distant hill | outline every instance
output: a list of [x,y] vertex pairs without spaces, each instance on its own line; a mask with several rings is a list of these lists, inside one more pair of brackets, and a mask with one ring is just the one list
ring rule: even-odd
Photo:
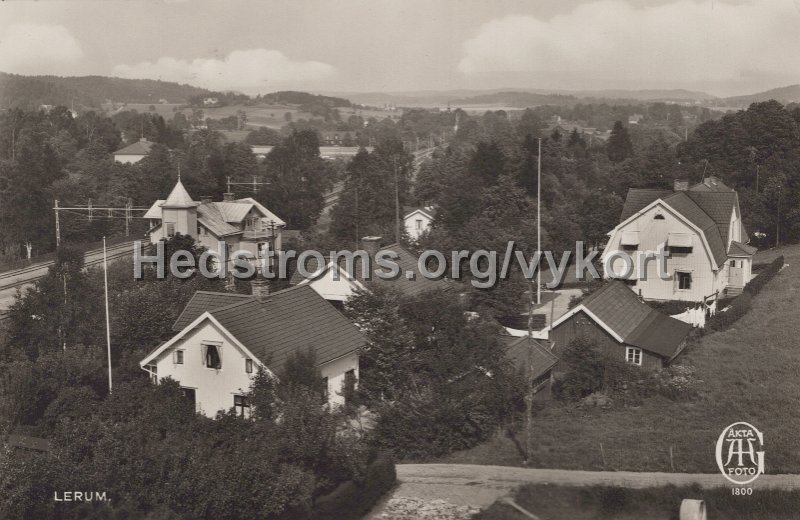
[[74,102],[76,106],[99,109],[106,100],[131,103],[157,103],[161,98],[171,103],[184,103],[192,96],[199,96],[211,94],[208,90],[188,85],[147,79],[127,79],[99,76],[68,77],[48,76],[22,76],[0,72],[0,107],[5,108],[11,107],[34,108],[42,104],[60,105],[69,106]]
[[787,86],[773,89],[749,95],[737,96],[720,99],[718,103],[723,106],[747,108],[752,103],[767,101],[773,99],[784,104],[795,102],[800,102],[800,84]]
[[332,107],[352,107],[352,102],[345,98],[313,94],[296,91],[280,91],[261,96],[261,100],[269,103],[299,105],[311,105],[319,103]]
[[448,104],[503,104],[522,108],[542,104],[572,104],[580,102],[683,101],[706,101],[717,99],[708,93],[681,89],[617,90],[575,91],[552,89],[489,89],[479,90],[418,91],[389,93],[333,93],[346,97],[356,103],[372,105],[394,104],[400,106],[442,106]]

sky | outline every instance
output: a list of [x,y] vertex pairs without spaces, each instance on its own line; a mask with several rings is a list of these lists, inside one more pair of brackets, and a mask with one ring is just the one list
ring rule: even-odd
[[211,0],[121,0],[7,1],[0,3],[0,71],[20,74],[76,76],[89,74],[174,81],[220,90],[237,90],[252,94],[290,89],[317,92],[401,92],[427,90],[524,88],[566,90],[684,88],[724,96],[750,93],[800,82],[800,0],[480,0]]

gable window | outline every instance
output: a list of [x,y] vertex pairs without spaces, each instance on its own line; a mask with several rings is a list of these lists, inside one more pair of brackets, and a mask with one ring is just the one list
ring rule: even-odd
[[658,213],[654,216],[654,220],[665,220],[664,214]]
[[688,254],[692,253],[693,249],[692,247],[672,246],[667,246],[666,249],[667,250],[672,254]]
[[626,362],[637,365],[641,366],[642,362],[642,351],[640,348],[632,347],[626,347]]
[[221,347],[217,345],[211,344],[203,344],[203,361],[204,365],[208,368],[217,369],[221,369]]
[[234,395],[234,407],[236,415],[247,418],[250,417],[250,407],[249,402],[247,397],[243,395]]
[[416,230],[421,230],[422,228],[422,219],[416,219],[415,223],[416,225]]
[[253,372],[253,360],[251,359],[246,359],[245,362],[245,369],[248,374]]
[[167,222],[166,224],[165,222],[166,230],[166,236],[169,237],[173,237],[175,234],[175,223]]
[[691,273],[687,272],[676,272],[677,290],[690,290],[692,285],[692,277]]
[[173,353],[173,363],[176,364],[184,364],[184,350],[178,349],[180,350],[175,350]]
[[692,239],[691,235],[684,233],[669,233],[666,243],[666,249],[672,254],[687,254],[692,252]]

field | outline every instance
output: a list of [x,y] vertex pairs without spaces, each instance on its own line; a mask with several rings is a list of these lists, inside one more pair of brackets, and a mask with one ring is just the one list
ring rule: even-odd
[[[751,496],[734,496],[728,488],[705,490],[693,487],[667,487],[643,489],[627,489],[611,487],[565,487],[542,485],[528,485],[520,488],[512,495],[516,503],[541,518],[551,520],[636,520],[644,518],[651,520],[671,520],[677,518],[682,498],[688,498],[705,501],[709,519],[735,518],[745,520],[767,519],[774,520],[798,518],[797,505],[800,500],[800,491],[758,490]],[[527,520],[525,516],[501,501],[499,501],[474,517],[475,520]]]
[[[297,106],[278,104],[272,105],[260,105],[256,106],[236,105],[220,107],[202,107],[204,118],[221,119],[231,116],[235,116],[240,109],[246,112],[248,126],[255,127],[263,126],[275,129],[279,129],[286,125],[285,113],[291,113],[292,120],[307,119],[314,118],[312,114],[298,110]],[[388,117],[398,119],[403,113],[399,111],[371,110],[355,107],[351,108],[339,107],[339,111],[343,121],[352,115],[358,115],[366,119],[373,117],[380,119]],[[178,109],[184,113],[187,117],[191,116],[192,109],[179,104],[164,104],[152,103],[156,113],[162,116],[167,121],[171,120]],[[150,112],[150,104],[127,103],[121,110],[135,110],[141,113]],[[109,105],[105,109],[111,114]]]
[[[800,287],[800,245],[765,252],[756,262],[767,261],[782,253],[788,266],[758,294],[750,312],[726,331],[707,335],[687,350],[678,361],[693,366],[702,383],[702,399],[692,402],[677,402],[662,398],[651,398],[638,407],[615,407],[608,411],[578,408],[574,405],[552,402],[536,414],[534,422],[535,451],[532,458],[532,467],[597,470],[667,471],[712,473],[717,471],[714,455],[715,442],[723,428],[736,421],[748,421],[764,433],[766,473],[800,473],[800,341],[800,321],[797,310]],[[491,440],[472,449],[452,454],[436,462],[509,465],[520,465],[522,458],[514,440],[500,434]]]

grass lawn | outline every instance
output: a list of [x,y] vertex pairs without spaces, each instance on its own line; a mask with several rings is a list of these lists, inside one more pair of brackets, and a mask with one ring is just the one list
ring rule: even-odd
[[[515,502],[531,513],[548,520],[593,520],[597,519],[636,520],[646,518],[650,520],[668,520],[677,519],[682,499],[687,498],[705,500],[708,519],[735,519],[749,520],[764,519],[777,520],[798,518],[797,505],[800,501],[800,491],[758,490],[751,496],[734,496],[728,488],[707,490],[691,487],[666,487],[642,489],[628,489],[612,487],[569,487],[542,485],[525,485],[513,492]],[[474,517],[473,520],[528,520],[525,516],[507,504],[498,501]]]
[[[568,404],[552,401],[535,416],[534,435],[538,442],[532,460],[532,467],[595,470],[666,471],[711,473],[717,471],[714,453],[715,441],[725,426],[737,421],[748,421],[764,433],[766,473],[800,473],[800,305],[800,246],[791,246],[782,250],[789,265],[756,296],[751,311],[727,331],[706,335],[683,353],[677,362],[694,366],[698,377],[703,380],[701,400],[691,402],[676,402],[663,398],[648,399],[640,407],[584,410]],[[469,450],[454,453],[436,462],[511,465],[521,465],[522,458],[514,442],[502,434]],[[769,255],[777,256],[780,252],[770,251]]]

